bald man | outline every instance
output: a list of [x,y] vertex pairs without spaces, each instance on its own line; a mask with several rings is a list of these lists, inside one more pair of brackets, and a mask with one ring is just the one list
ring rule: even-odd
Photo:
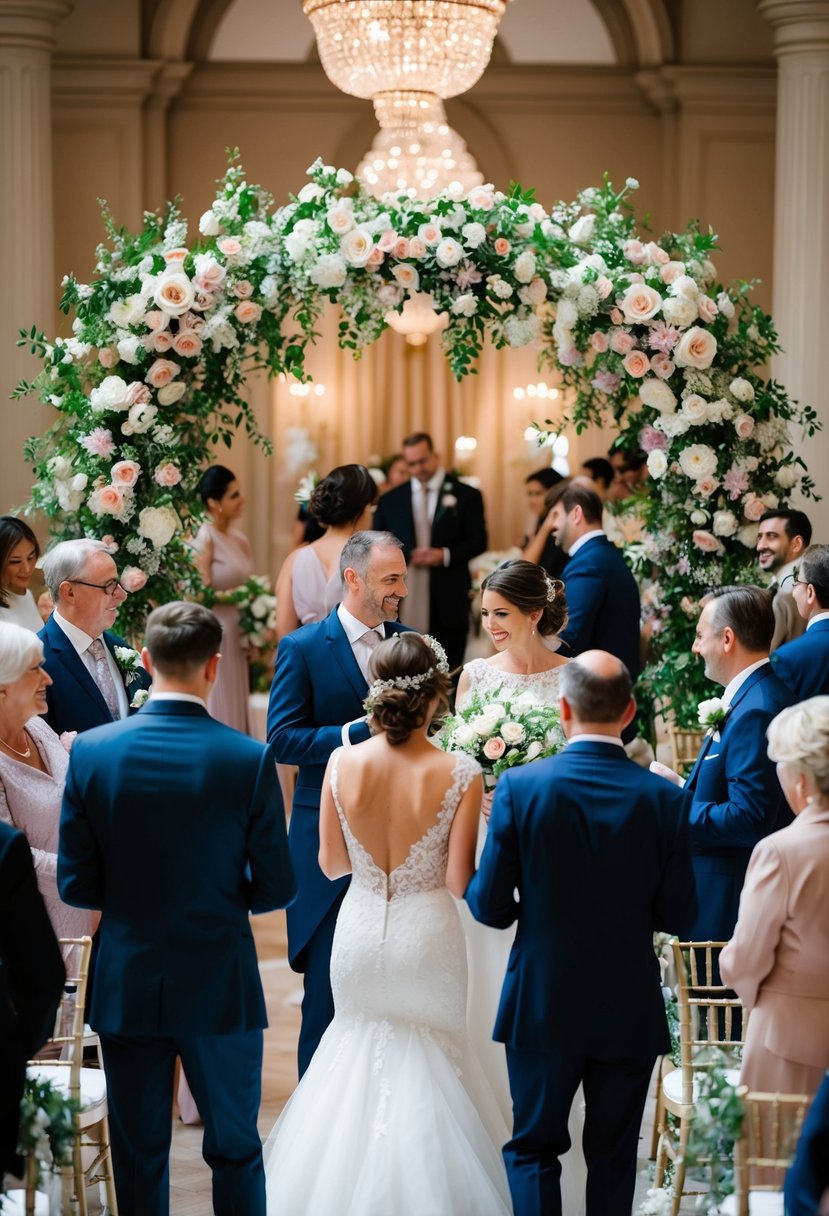
[[586,1107],[584,1146],[587,1167],[586,1216],[629,1216],[632,1207],[639,1130],[653,1064],[670,1047],[659,968],[653,949],[654,930],[683,935],[694,921],[696,902],[687,816],[687,795],[628,760],[620,736],[636,714],[630,675],[621,660],[606,652],[591,649],[564,667],[561,680],[561,716],[569,744],[561,755],[508,771],[498,782],[482,862],[465,895],[477,920],[499,929],[518,923],[493,1037],[505,1043],[514,1111],[513,1136],[504,1149],[515,1216],[561,1216],[560,1157],[569,1149],[568,1116],[577,1087],[583,1083]]

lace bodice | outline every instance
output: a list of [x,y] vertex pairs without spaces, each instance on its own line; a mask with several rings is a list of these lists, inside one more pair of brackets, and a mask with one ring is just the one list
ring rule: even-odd
[[491,695],[500,690],[516,694],[527,692],[546,705],[557,705],[559,698],[559,684],[563,665],[542,672],[526,674],[511,673],[500,670],[484,659],[475,659],[465,665],[464,671],[469,681],[468,696],[475,692]]
[[435,822],[411,847],[404,861],[387,875],[355,836],[348,823],[339,798],[338,767],[342,749],[338,749],[334,759],[331,776],[332,793],[352,866],[352,884],[364,888],[388,901],[416,893],[438,889],[445,885],[449,835],[453,819],[461,798],[480,769],[476,761],[464,753],[456,753],[452,781],[444,794]]

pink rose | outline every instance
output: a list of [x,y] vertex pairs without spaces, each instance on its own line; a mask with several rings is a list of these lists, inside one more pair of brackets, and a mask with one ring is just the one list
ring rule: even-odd
[[660,378],[664,380],[668,380],[675,370],[675,365],[666,354],[655,354],[650,361],[651,370]]
[[590,338],[590,344],[593,350],[599,353],[605,353],[608,349],[608,339],[606,334],[602,331],[595,331]]
[[169,315],[159,310],[151,310],[145,314],[144,320],[148,328],[152,331],[157,333],[167,328],[169,324],[170,319]]
[[717,340],[710,331],[694,326],[686,331],[679,341],[674,351],[674,361],[678,366],[694,368],[698,370],[705,370],[710,367],[716,355],[717,349]]
[[160,388],[170,382],[181,370],[178,364],[166,359],[157,359],[149,368],[145,377],[145,382],[154,388]]
[[118,515],[123,510],[125,503],[125,487],[113,485],[103,485],[93,491],[88,500],[88,505],[95,515],[111,514]]
[[262,309],[260,305],[250,300],[243,300],[238,304],[234,310],[234,314],[238,321],[243,324],[249,324],[257,322],[261,318]]
[[98,350],[98,360],[102,367],[106,369],[111,369],[119,360],[119,356],[116,350],[108,347]]
[[634,338],[628,331],[621,329],[617,329],[611,332],[609,343],[611,350],[618,354],[624,355],[633,350],[636,344]]
[[697,529],[693,532],[692,537],[693,543],[702,551],[708,553],[717,553],[722,552],[723,548],[721,543],[710,531]]
[[425,242],[418,236],[410,238],[409,245],[409,256],[416,259],[420,259],[426,254],[426,247]]
[[238,280],[232,287],[232,294],[239,299],[247,299],[251,297],[254,289],[253,284],[246,280]]
[[651,287],[646,284],[634,283],[627,288],[621,301],[621,305],[626,322],[630,324],[640,323],[653,318],[662,306],[662,297]]
[[180,330],[173,341],[173,348],[178,355],[190,358],[195,357],[201,352],[202,346],[202,341],[193,330]]
[[668,264],[670,260],[670,255],[655,242],[649,242],[644,246],[644,251],[647,262],[651,265],[656,266],[662,266]]
[[202,311],[206,311],[213,307],[215,303],[215,295],[208,291],[200,289],[192,306]]
[[137,567],[131,566],[126,566],[122,571],[120,575],[120,581],[123,589],[129,593],[133,593],[141,590],[146,584],[148,580],[148,576],[144,571]]
[[226,269],[213,256],[205,255],[197,261],[197,273],[192,281],[198,292],[213,293],[221,286],[226,277]]
[[601,274],[595,281],[593,285],[600,299],[604,300],[608,297],[613,289],[613,282],[607,277]]
[[758,522],[766,510],[766,506],[762,499],[752,493],[746,500],[744,506],[744,515],[747,520],[751,522]]
[[494,243],[494,251],[500,256],[506,256],[510,251],[511,246],[509,241],[503,237],[498,237]]
[[626,355],[623,361],[623,366],[627,374],[634,377],[641,377],[645,376],[650,366],[650,361],[647,355],[643,351],[633,350]]
[[171,265],[179,266],[184,262],[188,254],[188,249],[181,247],[164,252],[164,259],[168,266]]
[[694,494],[698,497],[710,497],[716,490],[719,484],[717,480],[709,475],[698,480],[693,487]]
[[663,282],[667,285],[671,284],[676,278],[685,274],[685,264],[682,262],[669,260],[661,267],[660,276]]
[[114,464],[111,469],[111,479],[113,484],[124,487],[131,487],[135,485],[141,472],[141,468],[139,464],[130,460],[122,460]]
[[171,334],[165,330],[161,332],[157,332],[150,337],[148,343],[148,349],[156,353],[163,353],[171,349],[173,345],[173,339]]
[[129,385],[126,396],[126,401],[129,407],[136,404],[148,404],[151,399],[150,391],[146,385],[136,381]]
[[754,419],[747,414],[741,413],[734,420],[734,424],[735,430],[739,438],[746,439],[750,437],[753,432],[755,425]]
[[388,229],[383,231],[378,240],[377,247],[384,252],[388,252],[395,249],[398,239],[397,233],[393,229]]
[[176,465],[170,461],[157,467],[154,472],[154,479],[159,486],[171,487],[176,485],[182,480],[182,474]]
[[110,534],[106,534],[101,539],[101,543],[106,546],[107,551],[111,554],[117,553],[119,547],[114,537]]
[[427,245],[437,245],[443,237],[440,228],[435,224],[431,223],[427,223],[420,226],[418,233],[419,238]]
[[233,258],[237,256],[241,253],[242,247],[241,242],[235,237],[230,236],[224,238],[217,242],[217,247],[219,251],[229,258]]
[[174,269],[160,278],[154,294],[154,300],[160,309],[173,316],[177,316],[186,311],[191,306],[194,295],[194,288],[192,283],[183,271]]
[[393,247],[393,251],[394,257],[401,260],[406,259],[409,255],[410,247],[410,243],[408,239],[402,237],[397,239]]
[[487,740],[484,746],[483,751],[486,758],[494,761],[500,758],[506,752],[506,745],[503,739],[497,736]]
[[618,308],[613,308],[610,313],[610,319],[614,325],[620,325],[624,319],[621,310]]
[[632,239],[625,242],[623,248],[624,255],[632,264],[642,264],[645,260],[645,249],[641,242],[637,240]]
[[705,294],[700,294],[696,301],[699,315],[701,319],[709,323],[713,321],[717,315],[719,311],[718,307],[715,301]]
[[365,264],[367,268],[374,269],[381,265],[385,258],[384,252],[380,249],[379,245],[375,245],[372,250]]
[[205,323],[204,318],[193,312],[189,311],[179,318],[179,331],[189,329],[199,333],[204,327]]

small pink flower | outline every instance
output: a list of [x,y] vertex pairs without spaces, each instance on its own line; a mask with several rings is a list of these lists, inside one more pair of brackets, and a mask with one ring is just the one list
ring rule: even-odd
[[649,264],[655,266],[663,266],[669,263],[670,255],[655,242],[648,242],[645,246],[644,250],[646,259]]
[[181,370],[178,364],[172,361],[158,358],[150,367],[145,376],[145,382],[154,388],[159,388],[169,383]]
[[215,295],[208,291],[200,289],[197,295],[192,307],[202,311],[206,311],[213,307],[215,303]]
[[102,367],[106,369],[111,369],[115,364],[119,362],[119,356],[116,349],[105,347],[98,350],[98,360]]
[[172,348],[173,344],[173,336],[167,331],[161,331],[151,335],[147,344],[149,350],[155,353],[164,353]]
[[262,309],[260,305],[250,300],[243,300],[238,304],[234,310],[234,314],[239,322],[243,324],[248,324],[255,323],[261,317]]
[[382,264],[385,258],[385,254],[378,244],[374,246],[365,264],[368,269],[373,269]]
[[736,501],[748,490],[749,480],[748,472],[733,465],[725,475],[723,479],[723,488],[728,493],[731,500]]
[[217,243],[217,247],[219,251],[229,258],[233,258],[237,256],[241,253],[242,247],[241,242],[235,237],[230,236],[221,239]]
[[111,432],[104,428],[97,428],[81,439],[80,444],[89,454],[105,459],[110,459],[116,448]]
[[398,237],[397,233],[392,229],[386,229],[381,234],[376,245],[382,252],[389,252],[396,248]]
[[170,321],[170,316],[159,310],[151,310],[145,314],[144,320],[148,328],[152,331],[158,333],[167,328]]
[[593,285],[598,294],[600,299],[604,300],[608,297],[613,289],[613,282],[606,276],[601,275],[595,281]]
[[693,488],[694,494],[698,497],[709,497],[717,490],[719,483],[714,477],[707,476],[696,482]]
[[141,473],[141,468],[139,464],[130,460],[123,460],[116,463],[112,466],[110,475],[113,485],[124,487],[131,487],[135,485]]
[[417,259],[423,258],[426,252],[426,243],[418,236],[410,238],[409,245],[409,251],[408,256]]
[[126,401],[129,406],[140,404],[148,404],[152,398],[149,389],[145,384],[135,381],[129,385],[126,396]]
[[636,350],[632,350],[625,357],[623,361],[623,367],[627,374],[637,378],[645,376],[650,366],[650,361],[647,355],[642,351]]
[[705,294],[700,294],[697,300],[697,306],[699,315],[701,319],[709,323],[713,321],[718,314],[719,310],[715,301]]
[[735,430],[739,438],[746,439],[750,437],[753,432],[755,426],[754,419],[749,415],[741,413],[734,420],[734,424]]
[[119,547],[114,537],[110,534],[107,534],[101,538],[101,543],[106,546],[107,551],[111,554],[117,553]]
[[677,563],[677,574],[681,576],[689,575],[691,568],[690,562],[687,557],[682,556]]
[[590,338],[590,344],[592,349],[598,353],[603,353],[607,351],[609,346],[607,335],[602,331],[595,331]]
[[766,510],[766,506],[762,499],[752,493],[746,500],[744,504],[744,515],[746,520],[757,523]]
[[188,254],[188,249],[181,247],[164,252],[164,259],[168,266],[180,266],[185,260]]
[[511,246],[509,241],[503,237],[498,237],[494,243],[494,252],[500,256],[505,256],[510,252]]
[[455,275],[456,281],[461,290],[465,291],[482,280],[482,274],[471,262],[465,262],[460,265]]
[[239,299],[247,299],[251,297],[254,289],[253,285],[250,281],[242,279],[235,282],[231,289],[233,295]]
[[636,344],[634,338],[629,331],[622,329],[616,329],[611,332],[609,342],[611,350],[618,354],[624,355],[633,350]]
[[409,240],[403,237],[397,239],[393,247],[393,251],[394,257],[401,260],[405,259],[409,256],[410,244]]
[[718,553],[722,551],[723,547],[721,543],[710,531],[697,529],[692,533],[692,539],[695,546],[702,551],[708,553]]
[[656,321],[651,324],[649,331],[647,342],[649,348],[667,355],[671,353],[680,336],[680,330],[661,321]]
[[170,487],[177,485],[182,480],[182,474],[176,465],[170,461],[157,467],[154,472],[154,479],[159,486]]
[[180,330],[173,341],[173,348],[178,355],[189,358],[196,357],[201,352],[202,346],[202,341],[193,330]]
[[685,266],[683,262],[669,260],[661,266],[660,275],[663,282],[667,285],[671,283],[678,277],[685,274]]
[[646,426],[639,432],[639,445],[642,450],[647,453],[658,450],[663,451],[667,450],[669,442],[668,437],[662,432],[651,426]]
[[104,485],[95,489],[88,499],[88,507],[99,516],[104,514],[119,515],[123,509],[125,504],[125,487],[113,485]]
[[628,261],[634,264],[642,264],[645,260],[645,249],[642,243],[637,240],[632,239],[625,242],[623,248],[624,255]]
[[621,382],[621,377],[617,374],[602,370],[597,373],[592,382],[592,386],[609,395],[613,395],[618,389]]
[[614,325],[620,325],[624,318],[622,311],[618,308],[614,307],[610,312],[610,319]]
[[656,354],[650,358],[650,366],[652,371],[660,378],[664,380],[668,380],[675,370],[675,365],[666,354]]
[[484,745],[483,751],[486,758],[494,761],[500,758],[506,752],[506,744],[502,738],[496,736],[488,739]]
[[198,334],[204,327],[205,322],[203,317],[191,311],[189,311],[178,318],[179,326],[179,331],[187,329],[192,330]]
[[144,571],[137,567],[131,566],[126,566],[122,571],[120,575],[120,581],[123,589],[129,593],[134,593],[141,590],[146,584],[148,580],[148,576]]

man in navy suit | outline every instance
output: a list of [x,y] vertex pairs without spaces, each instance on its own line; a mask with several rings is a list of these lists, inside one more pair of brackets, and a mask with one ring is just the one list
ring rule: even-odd
[[410,480],[381,496],[375,515],[375,528],[389,530],[403,542],[405,558],[409,564],[408,599],[404,612],[406,622],[418,630],[432,634],[444,646],[451,669],[459,667],[463,661],[469,625],[470,587],[469,561],[487,548],[487,539],[483,500],[479,491],[445,472],[429,435],[418,431],[403,440],[403,454],[410,472]]
[[829,1072],[827,1072],[807,1114],[798,1143],[795,1159],[786,1176],[784,1191],[786,1216],[818,1216],[829,1211]]
[[508,771],[498,782],[480,867],[465,897],[476,920],[500,929],[518,921],[493,1037],[505,1043],[514,1113],[513,1135],[504,1150],[515,1216],[561,1216],[560,1157],[569,1148],[568,1117],[577,1086],[583,1083],[586,1107],[583,1143],[587,1165],[587,1216],[631,1216],[639,1129],[655,1058],[669,1049],[669,1036],[652,933],[661,930],[683,934],[696,912],[685,795],[627,759],[620,734],[636,713],[628,671],[608,652],[589,651],[564,667],[561,680],[561,713],[568,744],[562,755]]
[[334,1012],[329,970],[336,917],[350,879],[329,881],[319,868],[319,809],[322,783],[329,755],[339,746],[358,743],[371,737],[362,705],[368,691],[368,663],[375,644],[405,627],[396,623],[400,605],[406,594],[406,567],[400,540],[387,532],[365,531],[353,534],[342,550],[340,565],[345,591],[343,602],[324,620],[309,624],[280,639],[268,711],[268,739],[278,762],[300,766],[289,830],[290,849],[298,883],[298,895],[287,914],[289,959],[292,969],[304,973],[304,994],[298,1050],[299,1076],[304,1073]]
[[772,655],[772,665],[776,673],[791,692],[795,703],[819,695],[829,694],[829,545],[812,545],[807,549],[795,570],[792,596],[801,616],[806,622],[806,631],[802,636],[779,647]]
[[106,1073],[116,1193],[122,1216],[166,1216],[169,1209],[169,1153],[175,1060],[179,1055],[205,1125],[203,1155],[213,1171],[213,1210],[220,1216],[265,1216],[265,1180],[257,1121],[261,1096],[262,1028],[268,1024],[249,915],[284,906],[295,893],[281,795],[270,749],[209,717],[205,702],[219,662],[221,628],[214,614],[199,604],[170,603],[150,613],[143,660],[155,677],[153,697],[137,716],[81,734],[72,748],[61,817],[58,868],[59,892],[67,904],[101,909],[100,948],[89,1020],[100,1035]]
[[[149,688],[150,678],[127,643],[110,629],[127,594],[119,582],[115,563],[104,542],[83,539],[60,542],[46,554],[42,562],[44,578],[55,609],[39,634],[44,646],[43,665],[53,680],[47,692],[46,722],[59,734],[69,730],[80,732],[124,718],[137,709],[136,694]],[[118,646],[130,651],[130,671],[126,671],[115,654]]]
[[[791,694],[775,673],[769,661],[769,649],[775,628],[770,592],[754,586],[729,586],[716,589],[705,596],[692,650],[705,660],[705,677],[723,686],[722,724],[710,731],[684,787],[691,792],[690,819],[699,913],[692,929],[693,940],[729,941],[736,924],[740,897],[751,852],[759,840],[793,821],[772,763],[767,754],[766,731],[771,720],[793,700]],[[662,765],[653,767],[677,783],[682,780]]]

